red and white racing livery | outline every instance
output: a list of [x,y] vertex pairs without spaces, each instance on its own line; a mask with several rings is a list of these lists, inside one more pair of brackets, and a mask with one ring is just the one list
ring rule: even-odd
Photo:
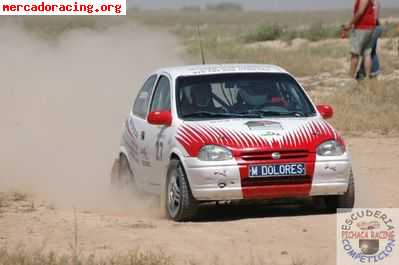
[[171,219],[179,221],[192,220],[200,202],[309,197],[323,198],[328,209],[352,208],[354,203],[354,186],[349,153],[341,136],[325,119],[330,118],[333,114],[332,108],[326,105],[314,106],[304,90],[290,74],[277,66],[265,65],[203,65],[161,69],[148,78],[137,97],[124,127],[119,156],[113,168],[112,182],[118,187],[125,186],[132,187],[160,195],[168,215]]

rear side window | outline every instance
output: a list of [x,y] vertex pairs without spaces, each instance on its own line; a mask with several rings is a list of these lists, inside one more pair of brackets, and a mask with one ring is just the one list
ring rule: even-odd
[[170,83],[168,78],[164,76],[161,76],[156,87],[155,93],[152,102],[151,107],[151,111],[157,111],[170,110],[171,108],[171,99],[170,94],[171,96],[170,87]]
[[147,115],[148,107],[153,88],[156,80],[157,75],[152,75],[154,76],[149,77],[143,86],[138,94],[134,104],[133,110],[133,114],[141,118],[145,119]]

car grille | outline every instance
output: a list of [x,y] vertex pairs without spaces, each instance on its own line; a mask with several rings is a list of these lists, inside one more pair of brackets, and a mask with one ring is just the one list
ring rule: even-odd
[[275,160],[272,156],[273,153],[277,152],[281,154],[281,158],[277,160],[294,159],[304,159],[308,158],[309,154],[310,153],[306,150],[285,150],[283,151],[250,151],[242,152],[240,156],[244,161],[260,161]]
[[259,186],[278,185],[284,185],[291,184],[289,185],[296,184],[311,184],[312,180],[310,177],[306,176],[298,176],[294,177],[290,176],[292,177],[279,177],[259,178],[247,178],[243,180],[242,181],[242,186],[246,187],[255,186]]

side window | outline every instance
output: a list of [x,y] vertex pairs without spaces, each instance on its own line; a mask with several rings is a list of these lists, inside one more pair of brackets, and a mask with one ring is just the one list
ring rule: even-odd
[[144,119],[146,118],[149,102],[151,95],[156,79],[156,75],[154,75],[149,78],[148,79],[144,84],[136,98],[133,109],[133,114],[139,117]]
[[151,107],[151,111],[171,110],[171,99],[170,95],[171,95],[170,87],[170,83],[168,78],[164,76],[161,76],[157,84],[154,96],[152,102]]

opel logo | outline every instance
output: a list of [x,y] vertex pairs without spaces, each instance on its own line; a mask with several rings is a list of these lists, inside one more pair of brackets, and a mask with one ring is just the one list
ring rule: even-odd
[[278,152],[274,152],[276,153],[272,153],[272,158],[276,160],[277,160],[281,158],[281,154]]

